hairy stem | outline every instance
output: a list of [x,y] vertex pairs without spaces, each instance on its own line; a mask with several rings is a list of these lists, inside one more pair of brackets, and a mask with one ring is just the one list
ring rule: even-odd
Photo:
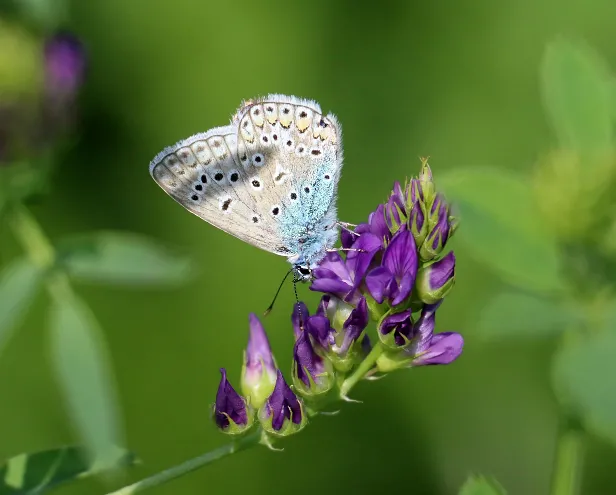
[[189,460],[183,463],[160,472],[150,477],[107,494],[108,495],[130,495],[162,484],[186,474],[232,454],[245,450],[258,444],[261,438],[261,431],[257,430],[256,432],[216,449]]

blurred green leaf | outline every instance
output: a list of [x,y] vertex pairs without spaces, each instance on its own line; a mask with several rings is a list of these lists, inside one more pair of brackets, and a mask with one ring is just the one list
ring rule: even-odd
[[560,401],[582,417],[587,428],[616,444],[616,378],[616,327],[609,328],[593,329],[593,333],[575,333],[570,336],[556,354],[553,367],[553,381]]
[[524,177],[486,167],[470,167],[439,175],[437,185],[460,210],[461,224],[455,235],[468,249],[471,255],[497,272],[505,281],[528,290],[543,292],[557,292],[563,290],[563,281],[560,274],[561,260],[555,239],[548,234],[534,208],[531,190]]
[[54,30],[68,19],[68,6],[66,0],[19,0],[22,15],[36,23],[39,26],[49,30]]
[[549,43],[544,56],[541,70],[542,88],[545,105],[561,146],[568,149],[572,149],[582,152],[604,151],[609,149],[612,143],[612,132],[611,99],[609,83],[609,74],[602,60],[585,44],[577,44],[562,39]]
[[542,338],[556,335],[569,328],[571,324],[582,320],[582,315],[576,307],[563,305],[556,301],[546,299],[528,294],[512,292],[503,292],[488,300],[482,307],[477,326],[477,331],[485,337],[494,339],[501,338]]
[[41,271],[27,259],[17,259],[3,269],[0,273],[0,353],[5,343],[8,339],[12,330],[34,299],[41,282]]
[[189,259],[173,253],[155,241],[136,234],[116,232],[96,232],[71,238],[59,244],[58,249],[60,262],[70,275],[79,280],[102,283],[114,283],[132,285],[156,285],[179,284],[194,276],[194,269]]
[[131,453],[119,448],[116,449],[115,458],[112,464],[103,467],[96,461],[90,463],[84,462],[79,447],[61,447],[33,453],[24,453],[13,457],[0,464],[0,495],[30,495],[39,494],[52,489],[61,484],[95,475],[107,469],[112,469],[130,466],[137,462],[136,457]]
[[471,475],[467,480],[459,491],[459,495],[506,495],[506,491],[496,481],[480,475]]
[[69,414],[81,437],[90,459],[98,459],[104,462],[112,462],[116,451],[115,445],[121,445],[117,401],[105,343],[99,326],[87,305],[75,296],[68,294],[63,297],[55,297],[50,310],[51,342],[52,357],[60,384],[63,390]]

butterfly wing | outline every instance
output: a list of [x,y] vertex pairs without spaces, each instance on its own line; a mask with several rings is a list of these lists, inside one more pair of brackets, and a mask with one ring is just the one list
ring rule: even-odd
[[[324,116],[317,102],[280,95],[270,95],[262,100],[250,103],[239,110],[234,120],[238,126],[238,145],[242,152],[240,158],[245,158],[248,170],[258,169],[260,180],[266,185],[259,200],[269,225],[276,231],[281,242],[279,251],[285,250],[288,257],[297,258],[304,251],[312,249],[322,253],[335,242],[336,235],[321,235],[323,227],[332,227],[336,220],[336,191],[342,165],[341,128],[333,114]],[[311,239],[315,244],[309,247]]]
[[163,190],[184,207],[207,222],[224,231],[261,249],[296,259],[301,253],[306,232],[318,227],[318,223],[332,216],[335,223],[335,195],[341,165],[340,126],[332,115],[324,117],[317,103],[281,95],[272,95],[262,100],[245,102],[236,113],[230,125],[192,136],[160,152],[150,164],[151,175]]
[[212,129],[206,133],[197,134],[166,148],[153,159],[150,165],[151,175],[161,188],[175,200],[195,215],[216,227],[242,240],[267,251],[276,252],[273,248],[276,244],[276,233],[267,222],[263,222],[262,213],[252,197],[247,195],[246,174],[239,160],[237,150],[237,135],[234,125]]

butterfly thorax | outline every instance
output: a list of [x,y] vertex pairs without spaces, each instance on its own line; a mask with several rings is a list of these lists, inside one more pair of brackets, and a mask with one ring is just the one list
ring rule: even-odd
[[302,266],[312,270],[320,263],[327,253],[327,251],[333,248],[338,238],[339,231],[336,223],[335,208],[332,208],[333,211],[328,212],[324,217],[313,225],[306,228],[305,231],[295,238],[288,238],[284,239],[286,247],[290,251],[288,261],[295,266]]

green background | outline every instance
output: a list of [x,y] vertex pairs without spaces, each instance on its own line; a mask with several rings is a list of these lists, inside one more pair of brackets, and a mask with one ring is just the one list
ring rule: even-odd
[[[468,165],[498,167],[524,175],[554,142],[540,99],[538,68],[547,42],[560,35],[584,39],[616,67],[614,0],[384,2],[336,1],[290,2],[101,0],[74,2],[70,27],[88,44],[89,76],[83,92],[79,142],[54,173],[52,193],[32,209],[53,240],[68,234],[100,229],[133,231],[155,237],[192,255],[199,268],[198,279],[180,288],[139,290],[82,285],[76,287],[93,309],[105,332],[114,362],[128,445],[145,463],[129,471],[125,481],[136,480],[227,442],[208,420],[222,365],[238,387],[249,312],[263,312],[287,268],[284,259],[260,251],[210,227],[178,206],[157,187],[148,174],[148,162],[161,148],[189,135],[226,123],[242,99],[277,92],[315,99],[338,116],[344,129],[345,167],[339,190],[339,218],[358,224],[386,197],[393,183],[419,171],[419,155],[430,155],[437,186],[439,173]],[[454,365],[407,370],[356,388],[352,396],[363,404],[343,404],[338,416],[317,418],[302,433],[286,441],[282,454],[259,448],[232,457],[151,492],[159,494],[242,493],[264,494],[365,493],[453,494],[473,471],[495,476],[512,494],[547,494],[557,426],[557,405],[548,381],[553,341],[491,343],[479,338],[473,330],[485,300],[503,284],[453,239],[457,260],[457,284],[438,313],[437,331],[456,330],[466,337],[465,352]],[[49,364],[44,293],[0,359],[0,458],[74,441]],[[289,318],[294,296],[290,287],[281,294],[274,312],[264,320],[279,366],[289,375],[293,338]],[[587,459],[584,494],[614,494],[616,451],[592,438]],[[0,264],[19,252],[6,226],[0,226]],[[90,481],[60,489],[61,494],[104,493],[101,482]],[[301,285],[299,296],[313,308],[319,297]]]

